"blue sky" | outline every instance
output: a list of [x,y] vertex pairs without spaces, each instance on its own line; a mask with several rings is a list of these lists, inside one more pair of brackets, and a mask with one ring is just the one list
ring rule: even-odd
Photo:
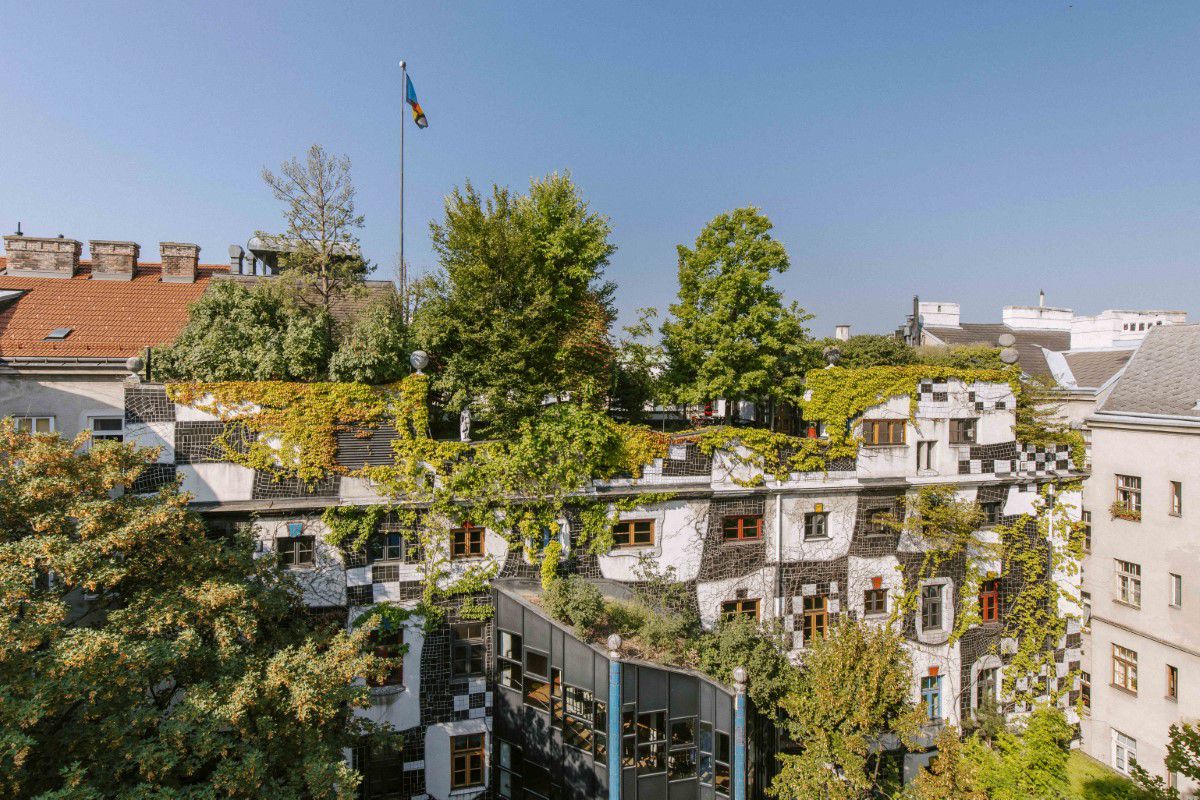
[[280,210],[257,174],[317,142],[352,159],[365,224],[364,252],[390,274],[396,251],[399,59],[406,58],[431,127],[407,130],[407,253],[415,271],[434,266],[427,229],[450,188],[465,181],[526,186],[531,177],[570,168],[595,210],[610,216],[618,249],[610,268],[625,321],[639,305],[667,306],[675,293],[676,243],[691,241],[711,216],[739,205],[756,204],[770,216],[793,261],[781,287],[814,314],[817,334],[848,321],[858,331],[889,331],[902,320],[913,296],[962,302],[966,319],[994,320],[1005,303],[1032,303],[1043,287],[1049,302],[1091,312],[1110,307],[1168,307],[1198,313],[1200,279],[1200,3],[1077,2],[780,4],[681,3],[272,3],[268,2],[7,4],[0,25],[0,96],[5,124],[0,150],[0,230],[89,239],[134,239],[156,258],[159,240],[198,242],[205,261],[224,261],[227,245],[281,225]]

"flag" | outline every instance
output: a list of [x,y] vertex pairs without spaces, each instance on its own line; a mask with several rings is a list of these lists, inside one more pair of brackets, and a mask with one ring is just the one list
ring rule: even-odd
[[406,75],[406,101],[411,106],[414,121],[418,128],[424,129],[428,127],[428,123],[425,115],[418,101],[411,78]]

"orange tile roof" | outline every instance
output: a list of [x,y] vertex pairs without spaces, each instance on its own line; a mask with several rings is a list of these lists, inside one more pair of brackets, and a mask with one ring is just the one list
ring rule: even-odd
[[[194,283],[161,282],[161,263],[140,263],[132,280],[91,280],[90,261],[81,261],[79,271],[72,279],[23,277],[0,275],[0,290],[23,290],[24,294],[0,308],[0,358],[124,358],[140,353],[143,347],[163,344],[173,340],[186,322],[188,307],[206,290],[213,274],[228,272],[226,265],[200,265]],[[73,328],[72,333],[64,340],[46,341],[45,337],[56,328]],[[6,259],[0,256],[0,270],[6,266]]]

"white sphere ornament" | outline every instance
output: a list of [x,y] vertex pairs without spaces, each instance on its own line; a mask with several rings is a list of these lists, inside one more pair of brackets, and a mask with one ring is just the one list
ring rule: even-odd
[[127,370],[132,373],[138,373],[144,368],[144,360],[139,356],[134,355],[128,358],[125,363]]
[[416,350],[410,356],[410,364],[418,374],[428,365],[429,361],[428,354],[422,350]]
[[614,633],[607,638],[607,645],[610,651],[618,651],[623,643],[622,637],[618,634]]
[[739,666],[732,671],[732,676],[735,683],[740,684],[746,683],[747,679],[747,672],[743,667]]

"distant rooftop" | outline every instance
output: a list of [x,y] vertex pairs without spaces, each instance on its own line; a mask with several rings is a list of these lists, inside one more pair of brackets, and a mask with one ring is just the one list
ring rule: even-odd
[[1200,339],[1200,324],[1157,327],[1148,333],[1100,410],[1106,413],[1148,414],[1195,418],[1200,418]]

